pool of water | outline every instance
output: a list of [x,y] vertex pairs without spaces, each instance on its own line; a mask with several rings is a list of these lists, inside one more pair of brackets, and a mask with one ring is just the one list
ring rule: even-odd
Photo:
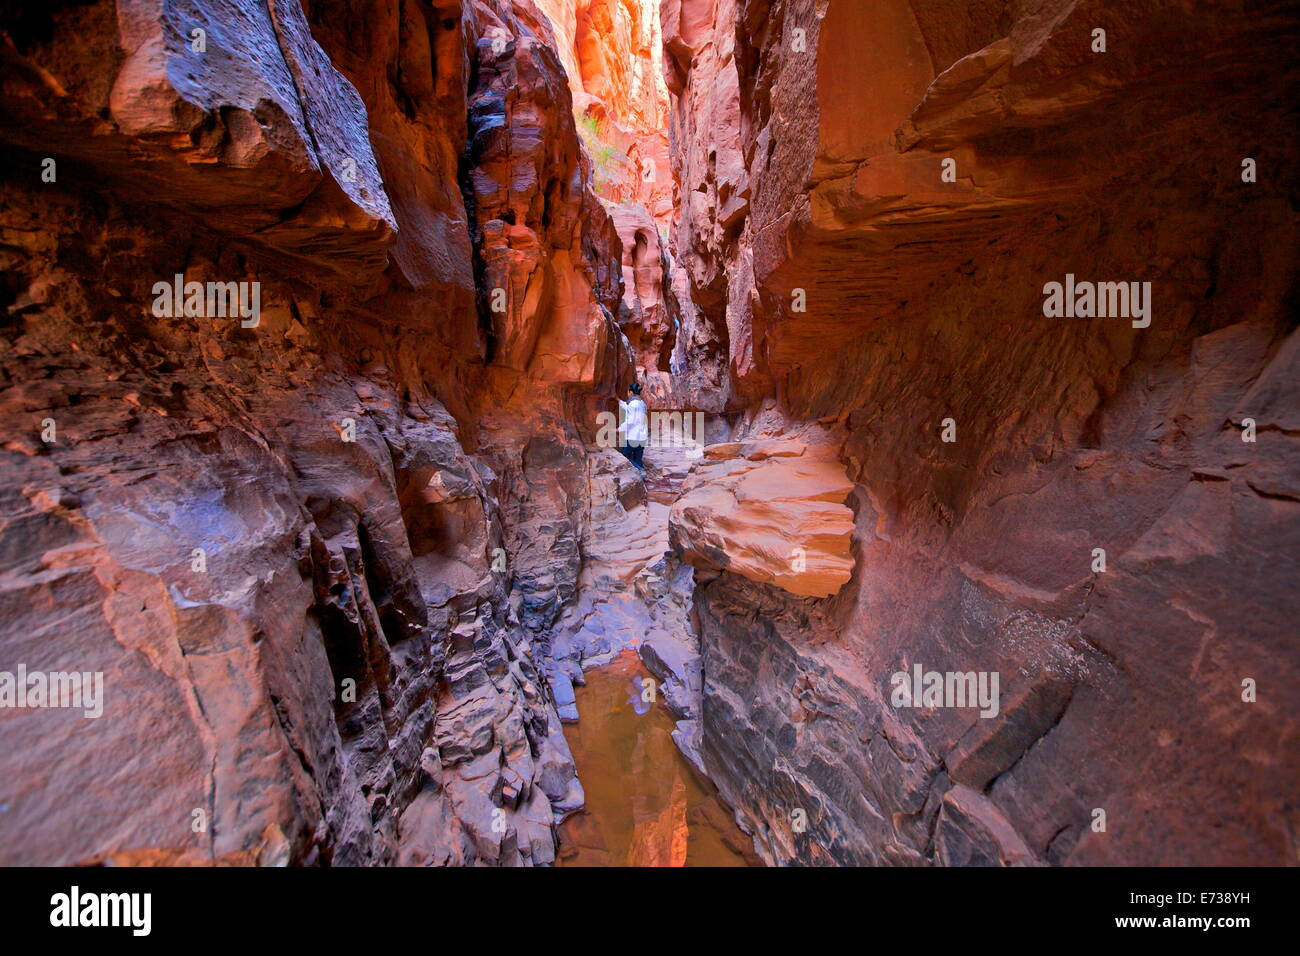
[[559,866],[739,866],[760,865],[752,852],[752,841],[737,828],[730,812],[688,764],[670,737],[675,723],[661,702],[647,706],[639,701],[635,680],[650,677],[634,651],[626,650],[613,663],[586,674],[587,684],[575,690],[580,720],[564,728],[586,796],[585,808],[565,821],[560,830]]

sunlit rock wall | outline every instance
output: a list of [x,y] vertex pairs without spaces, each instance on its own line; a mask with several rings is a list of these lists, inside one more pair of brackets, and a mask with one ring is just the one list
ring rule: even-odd
[[635,203],[646,208],[658,224],[667,224],[673,217],[673,197],[667,133],[667,91],[664,80],[657,0],[535,0],[555,28],[555,42],[573,94],[575,112],[586,120],[591,134],[587,139],[588,147],[605,154],[597,175],[597,188],[603,198],[614,203]]

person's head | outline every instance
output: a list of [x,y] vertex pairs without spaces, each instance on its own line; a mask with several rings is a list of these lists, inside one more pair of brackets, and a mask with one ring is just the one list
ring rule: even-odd
[[641,384],[634,382],[629,385],[629,393],[633,396],[639,396],[642,390]]

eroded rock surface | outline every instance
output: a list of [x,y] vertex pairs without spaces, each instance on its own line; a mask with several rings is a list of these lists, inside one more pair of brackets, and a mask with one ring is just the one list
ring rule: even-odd
[[[1296,9],[1280,1],[1242,10],[1165,2],[894,0],[330,0],[5,4],[0,66],[0,612],[0,668],[103,673],[103,717],[57,708],[0,709],[0,863],[547,864],[556,858],[555,824],[584,801],[562,730],[584,672],[634,647],[661,686],[682,751],[713,780],[766,863],[944,865],[1294,863],[1300,765],[1289,729],[1300,679],[1294,644],[1300,520],[1296,189]],[[655,410],[708,413],[703,460],[678,447],[648,449],[646,478],[596,440],[598,419],[637,378]],[[898,703],[891,676],[913,670],[999,675],[997,710]],[[1138,315],[1046,315],[1046,283],[1151,283]],[[206,283],[235,297],[214,312]],[[233,306],[256,283],[256,308]]]
[[671,377],[660,374],[672,371],[671,357],[676,343],[676,332],[679,324],[677,304],[670,287],[669,255],[657,225],[644,207],[626,202],[612,208],[610,214],[621,243],[624,292],[618,321],[634,352],[638,381],[650,389],[644,397],[656,408],[663,408],[667,390],[658,386],[662,382],[671,382]]
[[[549,24],[531,4],[353,2],[171,5],[129,0],[41,8],[6,5],[13,43],[0,56],[5,328],[0,343],[4,494],[0,591],[6,621],[0,667],[103,672],[104,714],[5,708],[0,859],[7,863],[138,862],[546,864],[555,858],[554,822],[583,802],[546,675],[548,629],[575,594],[588,496],[569,493],[587,474],[583,435],[632,353],[613,318],[622,294],[619,237],[591,190]],[[259,312],[249,320],[196,306],[160,316],[153,284],[181,282],[258,283]]]
[[598,193],[611,203],[640,205],[658,224],[668,224],[673,218],[673,190],[666,119],[668,100],[664,78],[658,0],[537,0],[537,4],[554,26],[556,50],[561,59],[573,94],[575,111],[586,121],[586,146],[601,154],[596,178]]
[[671,528],[675,550],[693,565],[716,571],[725,569],[757,582],[772,584],[801,597],[830,597],[849,581],[853,567],[850,545],[854,515],[844,502],[853,488],[838,459],[837,448],[814,434],[710,445],[704,449],[703,460],[691,473],[672,509]]
[[[674,243],[690,300],[679,341],[695,346],[685,388],[734,417],[732,441],[818,423],[834,436],[851,489],[853,574],[831,598],[799,599],[753,570],[729,569],[747,528],[701,529],[732,506],[706,483],[710,462],[674,511],[674,534],[690,559],[725,571],[700,573],[695,599],[703,670],[702,763],[773,863],[1294,863],[1295,791],[1300,774],[1287,716],[1300,703],[1294,645],[1300,492],[1296,436],[1296,191],[1284,175],[1243,179],[1246,158],[1265,169],[1295,154],[1294,62],[1287,52],[1300,32],[1294,5],[1269,4],[1252,14],[1158,2],[967,3],[730,0],[666,0],[662,5],[680,219]],[[889,677],[916,664],[941,672],[999,672],[1002,708],[994,719],[967,708],[894,706]],[[1045,284],[1077,280],[1151,283],[1151,316],[1047,317]],[[1277,681],[1271,700],[1243,701],[1243,680]],[[714,502],[692,519],[695,496]]]

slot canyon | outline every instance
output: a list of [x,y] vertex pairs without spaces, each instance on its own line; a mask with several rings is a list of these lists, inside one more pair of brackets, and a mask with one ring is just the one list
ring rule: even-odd
[[[445,866],[1275,866],[1300,864],[1300,234],[1297,216],[1300,5],[1292,0],[71,0],[0,3],[0,865]],[[650,414],[643,470],[620,446],[635,385]]]

